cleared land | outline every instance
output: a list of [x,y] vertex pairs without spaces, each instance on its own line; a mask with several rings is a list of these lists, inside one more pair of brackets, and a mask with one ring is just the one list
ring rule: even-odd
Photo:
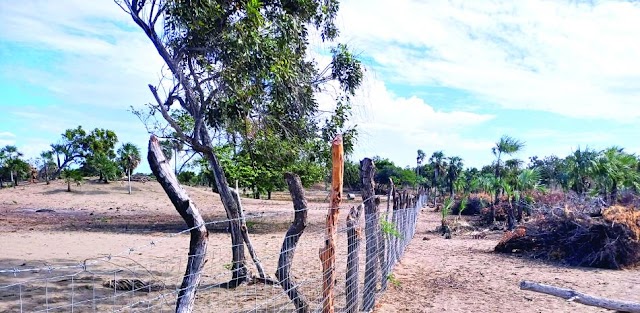
[[[0,291],[0,311],[17,311],[22,303],[24,311],[34,311],[61,306],[55,312],[69,312],[69,302],[74,301],[75,312],[91,311],[95,308],[109,310],[133,303],[132,309],[150,308],[157,312],[173,310],[170,294],[164,302],[157,299],[156,293],[124,292],[114,294],[114,290],[103,286],[108,280],[137,277],[146,282],[154,282],[167,290],[179,285],[188,247],[188,234],[168,236],[184,229],[184,224],[157,183],[134,183],[133,194],[127,195],[126,184],[115,182],[107,185],[90,183],[71,187],[75,191],[67,194],[65,184],[56,180],[50,185],[38,184],[0,190],[0,268],[26,269],[32,267],[43,268],[38,272],[0,274],[0,286],[32,279],[36,281]],[[537,312],[598,312],[603,311],[549,296],[518,290],[520,280],[532,280],[574,289],[595,295],[640,302],[640,269],[619,271],[564,267],[491,252],[500,237],[500,232],[491,233],[483,239],[473,239],[471,235],[458,235],[447,241],[433,232],[439,222],[439,216],[426,207],[420,215],[417,233],[404,258],[395,270],[394,282],[380,300],[377,312]],[[286,295],[272,300],[283,292],[279,287],[254,284],[233,291],[206,287],[229,279],[230,243],[224,223],[209,225],[210,233],[209,259],[198,306],[202,312],[223,312],[234,311],[239,300],[245,311],[257,307],[259,312],[269,312],[287,302]],[[274,201],[243,199],[252,239],[267,272],[273,276],[283,236],[293,217],[292,206],[286,194],[277,194]],[[317,250],[322,246],[323,224],[326,210],[325,191],[310,191],[310,224],[301,239],[293,266],[294,276],[311,298],[316,297],[321,268]],[[207,221],[223,220],[225,216],[218,196],[203,188],[186,187]],[[346,247],[341,236],[338,261],[344,263]],[[69,264],[69,269],[46,270],[48,266],[56,268]],[[338,287],[344,284],[344,278],[339,275]],[[342,211],[340,220],[343,225],[346,212]],[[77,268],[86,260],[87,268]]]

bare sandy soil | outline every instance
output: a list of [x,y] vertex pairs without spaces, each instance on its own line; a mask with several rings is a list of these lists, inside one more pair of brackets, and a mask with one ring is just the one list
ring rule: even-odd
[[[90,183],[73,187],[69,194],[64,183],[57,181],[50,185],[38,184],[0,190],[0,269],[12,269],[16,271],[0,273],[0,311],[29,311],[70,312],[72,302],[75,313],[107,310],[169,312],[173,310],[174,289],[179,285],[188,249],[188,234],[175,234],[185,229],[185,225],[157,183],[134,183],[133,195],[127,195],[126,184],[115,182],[107,185]],[[518,283],[525,279],[571,288],[596,295],[640,302],[640,270],[614,271],[564,267],[490,252],[502,234],[494,233],[483,239],[472,239],[470,235],[459,235],[448,241],[432,232],[438,224],[438,215],[425,208],[419,218],[418,231],[403,260],[395,269],[395,282],[378,302],[377,312],[555,312],[596,312],[600,310],[548,296],[519,290]],[[250,311],[254,312],[293,311],[280,287],[259,284],[245,285],[234,291],[210,287],[229,279],[230,243],[225,223],[212,223],[207,227],[211,230],[205,275],[198,301],[198,312],[217,312]],[[243,199],[252,240],[268,274],[273,278],[283,237],[293,217],[292,206],[286,194],[277,194],[277,201]],[[300,242],[292,268],[294,276],[311,301],[319,298],[321,280],[318,250],[322,245],[324,217],[326,213],[325,192],[318,191],[307,194],[312,200],[308,226]],[[225,215],[218,197],[205,188],[186,188],[207,221],[223,220]],[[119,291],[103,286],[111,280],[125,278],[151,282],[162,290],[147,293]],[[338,251],[338,264],[345,264],[345,248]],[[347,247],[341,232],[337,246]],[[339,273],[337,286],[344,286],[343,273]],[[344,292],[338,288],[338,299],[344,299]],[[343,225],[345,212],[340,219]]]

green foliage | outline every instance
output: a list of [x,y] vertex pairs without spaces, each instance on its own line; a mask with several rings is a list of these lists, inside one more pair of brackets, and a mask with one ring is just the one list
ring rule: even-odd
[[111,180],[115,179],[119,174],[119,170],[116,162],[103,153],[98,153],[91,156],[88,160],[87,166],[93,170],[97,172],[100,176],[100,180],[107,183]]
[[73,182],[77,184],[78,185],[80,185],[84,179],[81,171],[80,171],[76,169],[65,169],[61,171],[61,176],[67,184],[67,191],[71,193],[71,183]]
[[393,273],[390,273],[387,277],[388,281],[396,288],[401,286],[401,282],[397,279]]
[[446,216],[448,216],[454,203],[454,201],[452,197],[448,197],[444,200],[444,204],[443,207],[441,211],[443,224],[444,226],[444,221],[446,220]]
[[135,169],[141,162],[141,158],[140,151],[138,147],[131,143],[125,143],[117,150],[118,156],[118,164],[126,175],[131,175]]
[[380,219],[380,221],[381,231],[386,238],[390,238],[393,237],[402,239],[402,236],[394,223],[390,222],[384,217]]
[[197,180],[197,175],[195,172],[189,171],[183,171],[178,174],[177,178],[178,180],[181,184],[194,185]]

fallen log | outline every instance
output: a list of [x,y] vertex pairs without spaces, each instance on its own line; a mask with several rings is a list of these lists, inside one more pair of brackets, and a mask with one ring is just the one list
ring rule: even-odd
[[593,306],[621,312],[640,313],[640,303],[636,303],[625,301],[613,300],[589,295],[569,289],[527,281],[522,281],[520,284],[520,289],[542,293],[558,297],[575,302],[590,306]]

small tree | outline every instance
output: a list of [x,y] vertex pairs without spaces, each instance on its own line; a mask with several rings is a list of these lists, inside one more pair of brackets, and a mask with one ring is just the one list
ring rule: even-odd
[[124,143],[118,150],[119,159],[119,163],[123,170],[127,174],[128,182],[128,193],[130,194],[132,193],[131,184],[131,176],[134,169],[139,165],[141,160],[140,151],[138,147],[131,143]]
[[49,171],[50,168],[55,166],[55,164],[53,160],[53,151],[44,151],[40,153],[40,159],[42,163],[42,168],[44,172],[45,181],[48,186],[50,184],[49,177],[50,174]]
[[71,192],[71,182],[75,182],[78,186],[84,180],[80,171],[76,169],[65,169],[61,172],[61,176],[67,184],[67,192]]

